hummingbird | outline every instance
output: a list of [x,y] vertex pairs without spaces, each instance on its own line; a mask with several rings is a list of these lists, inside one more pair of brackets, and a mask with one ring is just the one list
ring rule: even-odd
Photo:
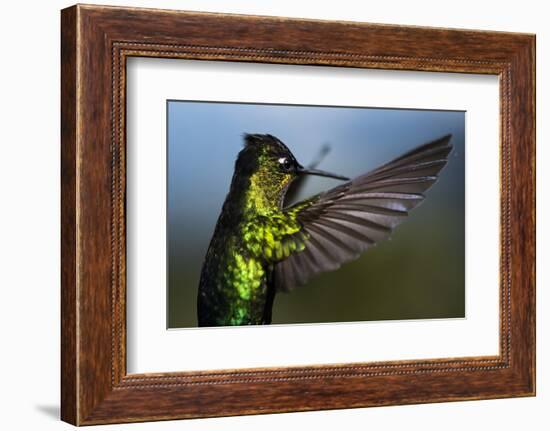
[[[394,228],[406,218],[409,212],[424,200],[424,192],[434,184],[447,161],[452,148],[450,134],[422,145],[375,169],[351,180],[344,176],[301,165],[286,145],[278,138],[269,134],[244,134],[244,146],[237,157],[229,191],[224,202],[202,266],[197,301],[198,326],[266,325],[271,323],[274,299],[277,292],[288,292],[306,283],[318,274],[338,269],[342,264],[354,260],[374,245],[388,238]],[[285,197],[291,185],[311,175],[333,178],[344,182],[331,189],[291,205],[286,205]]]

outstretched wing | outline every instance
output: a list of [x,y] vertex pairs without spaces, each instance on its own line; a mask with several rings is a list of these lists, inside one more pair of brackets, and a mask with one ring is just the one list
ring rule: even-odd
[[337,269],[344,263],[353,260],[376,243],[388,238],[393,228],[403,221],[410,210],[419,205],[424,199],[423,193],[436,181],[441,170],[446,164],[452,147],[450,143],[451,135],[447,135],[439,139],[420,146],[382,166],[339,186],[285,209],[286,213],[296,218],[303,228],[300,237],[305,246],[303,251],[294,253],[274,266],[273,280],[277,290],[289,291],[295,287],[307,283],[311,278],[320,273]]

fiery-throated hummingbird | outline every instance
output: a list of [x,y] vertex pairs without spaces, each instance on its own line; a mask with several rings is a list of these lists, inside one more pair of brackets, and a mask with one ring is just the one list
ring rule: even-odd
[[[447,162],[452,146],[448,135],[420,146],[370,172],[352,179],[315,169],[304,168],[284,143],[272,135],[246,134],[244,147],[238,155],[230,188],[224,203],[202,267],[197,304],[199,326],[261,325],[271,323],[274,298],[277,291],[288,291],[307,282],[317,274],[337,269],[344,263],[355,259],[369,248],[388,237],[394,227],[404,220],[408,212],[423,201],[425,192],[437,179],[438,175]],[[283,203],[290,184],[306,175],[318,175],[346,181],[332,189],[287,207]]]

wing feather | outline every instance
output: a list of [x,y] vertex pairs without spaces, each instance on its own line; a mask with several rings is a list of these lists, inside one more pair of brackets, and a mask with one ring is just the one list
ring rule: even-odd
[[368,173],[360,176],[346,183],[285,209],[286,212],[295,216],[303,228],[300,239],[305,247],[302,251],[293,253],[286,259],[276,264],[274,268],[274,280],[276,289],[287,291],[306,283],[317,274],[338,269],[341,265],[354,259],[377,243],[389,237],[393,229],[405,219],[409,212],[423,201],[425,192],[437,181],[440,172],[447,163],[452,147],[450,143],[451,135],[446,136],[418,147]]

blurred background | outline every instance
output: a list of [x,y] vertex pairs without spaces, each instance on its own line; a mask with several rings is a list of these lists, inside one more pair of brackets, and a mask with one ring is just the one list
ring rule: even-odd
[[[290,293],[280,293],[276,296],[273,312],[273,324],[278,324],[464,317],[465,309],[465,144],[465,112],[450,111],[224,103],[175,101],[167,101],[168,121],[168,194],[167,199],[168,295],[168,328],[197,327],[196,298],[201,266],[233,173],[234,161],[243,144],[242,133],[270,133],[284,141],[303,165],[309,164],[317,156],[323,145],[328,144],[331,150],[318,167],[322,169],[352,177],[362,174],[421,144],[452,132],[454,148],[449,163],[443,170],[439,181],[428,191],[426,201],[410,213],[408,219],[395,229],[390,239],[363,254],[358,260],[344,265],[337,271],[323,274]],[[310,177],[298,200],[337,185],[338,181],[317,177]]]

